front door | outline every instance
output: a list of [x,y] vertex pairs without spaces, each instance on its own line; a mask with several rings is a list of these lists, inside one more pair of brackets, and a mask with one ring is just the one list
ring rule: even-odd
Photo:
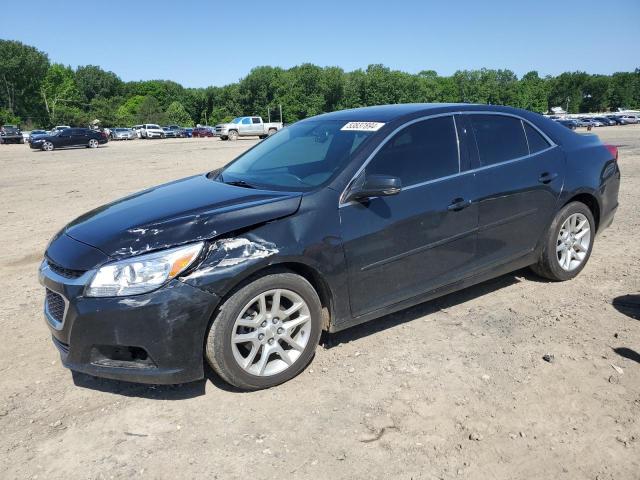
[[394,196],[373,198],[366,202],[350,202],[340,207],[342,231],[349,278],[349,292],[352,314],[356,317],[411,298],[460,278],[468,264],[474,261],[478,214],[474,197],[474,174],[462,172],[454,117],[449,115],[415,122],[400,130],[384,144],[360,175],[381,174],[399,177],[403,186],[402,191]]

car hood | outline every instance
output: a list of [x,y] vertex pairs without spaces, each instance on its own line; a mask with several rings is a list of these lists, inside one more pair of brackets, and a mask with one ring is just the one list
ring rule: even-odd
[[220,235],[293,214],[299,207],[302,194],[297,192],[288,192],[261,190],[229,185],[210,179],[205,175],[198,175],[151,188],[100,207],[81,216],[66,226],[63,233],[74,239],[99,250],[112,259],[124,258],[149,251],[197,241],[211,239]]

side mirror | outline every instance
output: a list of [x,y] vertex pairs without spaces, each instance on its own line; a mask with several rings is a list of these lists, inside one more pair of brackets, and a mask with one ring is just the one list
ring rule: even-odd
[[375,197],[397,195],[402,189],[400,178],[386,175],[365,175],[359,177],[352,185],[344,201],[360,201]]

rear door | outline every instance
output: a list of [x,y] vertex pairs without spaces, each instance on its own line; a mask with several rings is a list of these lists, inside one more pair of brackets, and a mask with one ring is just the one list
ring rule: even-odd
[[264,133],[264,128],[260,118],[258,117],[253,117],[251,118],[252,124],[252,134],[255,135],[263,135]]
[[365,168],[363,174],[383,174],[400,177],[403,191],[394,196],[373,198],[366,202],[351,202],[340,206],[341,225],[349,278],[349,292],[352,314],[358,316],[411,298],[461,277],[475,255],[476,230],[478,219],[477,204],[470,202],[474,197],[474,174],[464,172],[466,155],[461,155],[454,116],[448,115],[417,121],[399,130],[384,144]]
[[71,134],[71,140],[70,145],[84,145],[88,144],[89,138],[89,133],[87,129],[79,128],[73,128]]
[[542,133],[527,121],[513,115],[483,114],[467,114],[475,139],[474,157],[479,204],[478,247],[478,261],[481,266],[504,263],[514,260],[532,251],[550,223],[556,210],[556,205],[564,182],[565,162],[563,151]]

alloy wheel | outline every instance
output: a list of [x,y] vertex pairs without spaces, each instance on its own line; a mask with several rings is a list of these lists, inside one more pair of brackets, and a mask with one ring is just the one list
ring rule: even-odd
[[52,151],[54,147],[54,145],[50,142],[45,142],[43,145],[43,150],[48,151]]
[[271,376],[282,372],[295,363],[307,346],[311,332],[311,317],[309,307],[299,294],[287,289],[275,289],[260,294],[246,304],[236,319],[233,327],[231,340],[234,359],[245,372],[258,376]]
[[562,225],[557,238],[556,251],[558,263],[564,270],[569,271],[575,270],[581,265],[588,253],[591,241],[591,226],[586,216],[580,213],[574,213],[567,218]]
[[97,148],[98,146],[98,141],[95,139],[91,139],[89,142],[89,147],[92,148]]

